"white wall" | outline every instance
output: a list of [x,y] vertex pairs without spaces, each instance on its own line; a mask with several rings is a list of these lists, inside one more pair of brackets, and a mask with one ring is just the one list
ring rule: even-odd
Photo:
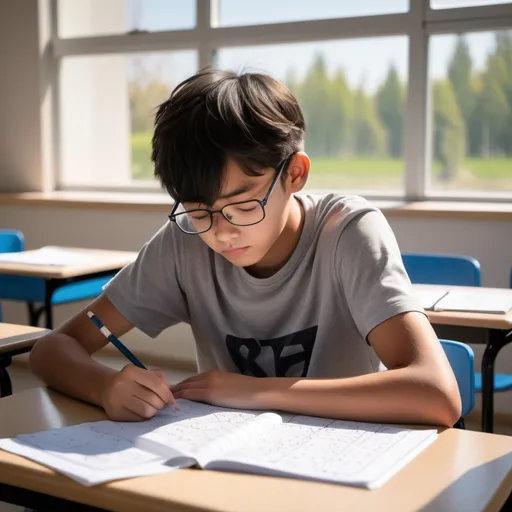
[[[42,101],[41,90],[38,10],[36,1],[30,0],[9,1],[0,4],[0,188],[6,191],[41,190],[43,186],[40,108]],[[19,20],[24,21],[21,28]]]

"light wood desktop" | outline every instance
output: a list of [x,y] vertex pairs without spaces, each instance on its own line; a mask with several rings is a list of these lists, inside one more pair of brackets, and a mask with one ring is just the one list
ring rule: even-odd
[[136,259],[137,252],[103,250],[61,247],[57,248],[69,251],[76,251],[82,254],[88,254],[94,256],[94,260],[86,263],[72,264],[60,266],[41,265],[22,263],[0,262],[0,274],[6,274],[35,277],[44,279],[46,294],[43,306],[37,311],[30,313],[35,318],[30,322],[36,326],[40,312],[45,312],[46,324],[47,329],[53,329],[52,300],[52,294],[59,288],[68,284],[98,277],[103,277],[111,275],[120,270],[126,265]]
[[[15,352],[19,353],[19,351],[32,347],[35,342],[38,338],[37,334],[43,335],[47,330],[43,328],[22,325],[12,324],[0,322],[0,355]],[[30,335],[34,333],[34,337],[27,338],[27,335]]]
[[[119,512],[144,511],[255,511],[370,510],[431,511],[447,510],[482,511],[498,511],[505,502],[512,486],[512,437],[453,429],[440,429],[439,438],[383,487],[371,491],[357,488],[288,479],[187,469],[166,474],[119,481],[93,487],[85,487],[36,463],[0,450],[0,496],[13,496],[16,490],[20,500],[29,495],[24,489],[37,492],[41,501],[47,495]],[[36,388],[0,400],[0,437],[11,437],[16,435],[85,422],[105,419],[104,411],[43,388]]]
[[32,347],[39,337],[43,335],[48,330],[37,327],[19,325],[0,322],[0,397],[9,396],[12,391],[11,383],[7,368],[10,364],[13,356],[18,355],[30,351]]
[[[484,329],[494,329],[507,331],[512,330],[512,309],[506,314],[496,314],[453,311],[426,311],[427,314],[432,324],[468,327],[472,327]],[[429,285],[413,285],[414,290],[454,290],[461,291],[473,294],[485,294],[490,293],[504,295],[512,297],[512,289],[500,288],[473,287],[459,286]]]
[[[512,342],[512,310],[505,314],[487,314],[471,312],[447,311],[438,312],[434,311],[426,311],[431,323],[435,325],[442,325],[464,327],[484,331],[486,347],[482,359],[481,369],[482,377],[482,431],[487,432],[493,432],[494,416],[494,366],[497,355],[503,347]],[[512,299],[512,289],[437,285],[414,285],[414,290],[457,290],[472,294],[483,294],[487,293],[509,295]],[[464,342],[461,338],[459,341]]]
[[99,257],[94,261],[83,264],[74,264],[62,266],[42,265],[19,263],[0,262],[0,274],[24,275],[34,277],[39,277],[47,279],[64,279],[106,271],[110,271],[121,268],[132,261],[137,257],[137,252],[125,251],[119,251],[65,247],[58,248],[68,251],[76,251],[82,254],[88,254]]

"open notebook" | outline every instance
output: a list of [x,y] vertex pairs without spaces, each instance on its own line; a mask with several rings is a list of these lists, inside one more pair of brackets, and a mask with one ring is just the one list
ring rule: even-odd
[[50,246],[46,246],[39,249],[26,251],[6,253],[0,254],[0,263],[12,263],[32,265],[51,266],[63,266],[84,265],[92,263],[98,260],[98,255],[78,250],[69,250],[62,248]]
[[453,311],[498,314],[505,314],[512,309],[512,293],[504,293],[504,294],[489,292],[467,292],[456,290],[449,292],[437,302],[434,307],[434,311]]
[[435,306],[442,298],[448,294],[448,290],[436,290],[416,289],[415,292],[416,297],[420,300],[422,307],[426,310],[432,310]]
[[148,421],[139,423],[95,422],[0,440],[0,448],[26,457],[48,466],[86,485],[92,485],[116,479],[165,472],[182,467],[198,466],[206,469],[253,473],[318,480],[370,488],[378,488],[437,438],[437,430],[415,430],[383,425],[333,420],[311,417],[221,408],[180,399],[180,413],[169,408]]

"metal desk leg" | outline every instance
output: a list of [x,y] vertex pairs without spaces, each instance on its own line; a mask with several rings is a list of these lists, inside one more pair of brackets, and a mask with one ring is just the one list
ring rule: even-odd
[[506,345],[512,341],[512,331],[507,333],[506,331],[496,330],[489,330],[489,337],[487,345],[483,355],[482,362],[482,432],[493,433],[494,408],[494,362],[500,350]]
[[48,329],[53,329],[53,321],[52,300],[52,296],[55,289],[54,284],[51,280],[47,280],[45,288],[45,300],[44,304],[45,318],[45,327]]
[[10,377],[8,373],[7,368],[11,362],[11,357],[4,357],[0,359],[0,398],[3,397],[8,396],[12,394],[12,386]]

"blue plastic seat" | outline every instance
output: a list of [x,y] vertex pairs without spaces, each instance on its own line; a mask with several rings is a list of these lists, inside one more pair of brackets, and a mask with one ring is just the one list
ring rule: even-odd
[[[405,268],[410,278],[412,283],[423,284],[448,285],[469,286],[481,286],[480,267],[480,263],[474,258],[466,256],[455,255],[431,254],[424,254],[404,253],[402,256]],[[512,374],[495,374],[494,383],[494,391],[500,392],[512,389]],[[476,392],[482,392],[482,377],[480,373],[475,373],[475,388]],[[510,279],[512,288],[512,269]]]
[[474,360],[474,355],[473,351],[468,345],[456,341],[446,340],[440,340],[442,346],[454,373],[458,384],[462,405],[462,418],[470,413],[474,406],[475,398],[475,383]]
[[[46,284],[44,279],[32,277],[0,274],[0,300],[8,300],[23,301],[30,305],[44,302],[45,298]],[[102,291],[102,287],[113,277],[113,273],[105,277],[93,278],[73,283],[67,284],[55,290],[52,296],[52,306],[76,301],[93,299],[99,295]],[[0,252],[19,252],[24,250],[24,237],[22,232],[18,230],[6,230],[0,229]],[[1,303],[0,305],[0,321],[2,321]],[[38,323],[31,319],[30,324]]]
[[469,286],[481,286],[480,267],[480,263],[474,258],[466,256],[443,254],[424,254],[402,253],[403,263],[412,283],[423,284]]

